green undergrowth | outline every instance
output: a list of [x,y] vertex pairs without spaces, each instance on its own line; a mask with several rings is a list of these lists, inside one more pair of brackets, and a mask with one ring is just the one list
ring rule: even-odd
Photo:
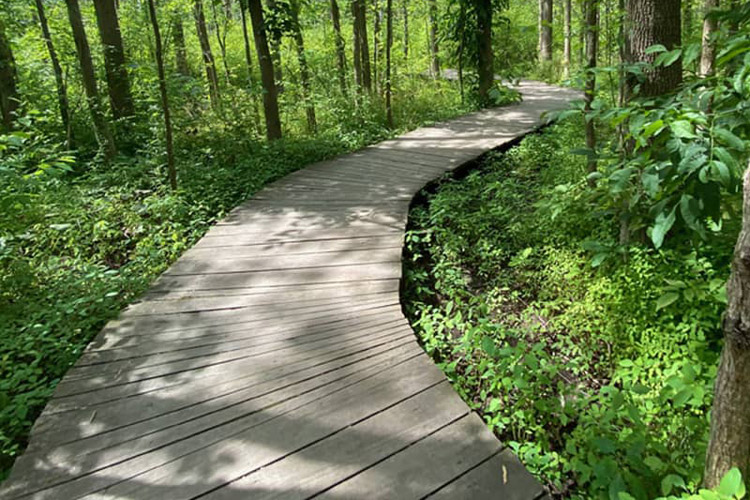
[[[308,164],[388,138],[403,131],[470,111],[468,106],[461,104],[455,83],[402,79],[401,86],[411,95],[396,107],[397,130],[388,130],[380,105],[366,103],[356,110],[343,101],[320,114],[321,131],[315,136],[300,134],[269,144],[259,139],[243,120],[232,120],[232,109],[224,117],[210,116],[180,128],[177,135],[179,190],[173,193],[166,184],[159,135],[159,113],[151,117],[156,134],[143,142],[134,156],[121,156],[109,165],[68,152],[46,132],[42,113],[24,118],[20,130],[0,138],[0,471],[6,472],[24,445],[31,425],[50,396],[57,382],[103,325],[149,286],[181,253],[195,243],[214,221],[268,183]],[[178,123],[189,121],[178,110]]]
[[407,235],[406,292],[407,312],[426,349],[449,378],[458,392],[555,496],[569,498],[649,498],[695,492],[700,484],[709,427],[708,419],[721,336],[720,318],[725,305],[724,287],[737,228],[728,222],[722,232],[703,242],[677,235],[660,250],[635,242],[618,256],[591,260],[601,242],[616,241],[619,225],[615,214],[599,208],[585,179],[586,158],[569,153],[584,143],[582,123],[570,119],[524,139],[517,148],[490,156],[481,168],[460,181],[446,180],[411,215],[411,229]]

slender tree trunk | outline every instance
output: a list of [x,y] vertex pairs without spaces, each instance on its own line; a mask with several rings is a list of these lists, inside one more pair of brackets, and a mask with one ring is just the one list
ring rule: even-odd
[[59,108],[62,122],[66,135],[68,148],[72,148],[72,132],[70,116],[70,111],[66,83],[56,50],[52,41],[45,10],[43,0],[36,0],[36,7],[43,35],[50,59],[55,77]]
[[242,28],[244,44],[244,50],[248,75],[248,88],[250,92],[253,109],[253,120],[259,134],[262,134],[262,128],[260,122],[260,114],[256,97],[255,90],[256,85],[253,70],[253,64],[251,50],[249,33],[247,27],[247,14],[246,16],[247,5],[246,1],[240,1],[240,19]]
[[155,41],[155,55],[158,73],[160,94],[164,121],[167,158],[167,166],[170,185],[174,191],[177,187],[177,178],[175,165],[173,148],[172,127],[170,113],[163,56],[162,41],[155,9],[154,0],[148,0],[148,4]]
[[135,112],[126,65],[125,55],[116,8],[113,0],[94,0],[97,22],[104,53],[104,58],[109,97],[113,118],[118,119],[134,116]]
[[403,41],[403,48],[404,58],[408,60],[409,52],[409,25],[408,4],[408,0],[402,0],[403,31],[404,36]]
[[438,18],[437,1],[435,0],[428,0],[428,10],[429,32],[431,63],[430,69],[434,79],[440,77],[440,63],[439,56],[438,35],[437,16]]
[[476,3],[477,23],[478,29],[477,33],[478,57],[478,70],[479,82],[478,91],[481,102],[485,105],[489,102],[489,92],[494,83],[494,56],[492,48],[492,0],[474,0]]
[[17,89],[17,76],[15,60],[9,40],[7,37],[4,21],[0,18],[0,113],[2,120],[2,129],[7,130],[11,130],[15,117],[15,113],[19,105],[19,97]]
[[394,129],[394,121],[392,105],[392,83],[391,79],[392,75],[391,59],[393,40],[393,23],[392,0],[386,0],[386,66],[385,85],[386,111],[387,121],[389,128]]
[[[595,120],[590,116],[595,95],[596,87],[596,75],[595,71],[597,64],[598,42],[598,20],[599,0],[585,0],[586,4],[586,73],[584,103],[584,112],[586,116],[586,145],[589,150],[595,151],[596,147],[596,141]],[[594,158],[590,158],[587,167],[589,173],[595,172],[597,168],[597,163]]]
[[564,75],[565,79],[570,77],[571,55],[571,26],[572,4],[571,0],[565,0],[564,7],[564,40],[563,55]]
[[[278,90],[283,90],[283,74],[281,50],[282,50],[282,33],[280,29],[272,23],[271,24],[272,30],[266,29],[270,36],[270,47],[274,69],[275,79]],[[271,14],[276,17],[280,16],[279,8],[275,0],[267,0],[267,5]]]
[[459,44],[457,57],[458,61],[458,78],[460,95],[462,104],[466,103],[465,102],[464,69],[464,56],[466,40],[465,41],[466,18],[466,4],[461,1],[459,15]]
[[367,32],[366,11],[365,0],[358,0],[359,16],[359,20],[360,28],[359,33],[361,37],[360,44],[360,50],[362,74],[362,82],[364,87],[368,92],[372,92],[372,75],[368,37]]
[[540,60],[543,62],[548,62],[552,61],[552,34],[553,12],[553,0],[541,0],[540,6],[541,10],[540,15],[541,34],[540,39]]
[[735,246],[731,272],[727,287],[727,307],[723,321],[724,343],[715,384],[715,393],[712,413],[710,438],[707,453],[704,481],[707,488],[714,488],[718,486],[723,475],[733,467],[738,467],[746,481],[750,470],[750,402],[750,167],[744,174],[743,218],[741,231]]
[[353,64],[355,76],[355,82],[357,87],[357,91],[361,92],[364,87],[363,79],[362,60],[362,48],[361,44],[362,36],[360,32],[361,24],[359,20],[359,0],[352,0],[351,7],[353,18]]
[[261,71],[261,79],[264,92],[263,97],[266,124],[267,136],[269,140],[279,139],[282,135],[278,104],[278,98],[276,85],[274,77],[274,70],[265,29],[261,0],[248,0],[248,6],[252,24],[257,54]]
[[343,38],[341,29],[340,12],[337,0],[331,0],[331,16],[334,32],[337,60],[337,64],[339,84],[342,94],[342,95],[347,96],[348,92],[346,74],[346,59],[344,38]]
[[299,16],[301,8],[300,0],[292,0],[291,9],[293,35],[295,43],[300,71],[302,88],[305,105],[308,129],[312,133],[317,132],[317,123],[314,103],[312,99],[312,86],[309,68],[305,52],[304,40],[301,27],[299,20]]
[[714,38],[718,27],[717,19],[710,14],[719,7],[719,0],[705,0],[705,8],[702,35],[702,51],[700,63],[700,75],[705,77],[714,75],[715,69],[716,47]]
[[231,83],[231,76],[227,61],[226,42],[227,22],[224,23],[223,30],[219,23],[217,7],[215,2],[211,1],[212,15],[212,20],[213,22],[215,35],[219,46],[222,57],[222,62],[225,73],[225,79],[228,87]]
[[[626,4],[627,18],[627,27],[626,36],[628,40],[630,63],[642,62],[653,63],[657,54],[648,54],[647,49],[654,45],[660,44],[671,50],[680,45],[681,41],[681,5],[680,0],[627,0]],[[682,61],[680,57],[674,64],[667,67],[650,68],[645,71],[645,80],[641,85],[640,95],[646,97],[652,97],[674,91],[682,81]],[[628,79],[628,95],[632,95],[635,82],[632,77]]]
[[96,81],[94,68],[79,5],[77,0],[65,0],[74,40],[81,70],[83,85],[92,119],[97,140],[103,151],[106,159],[110,159],[116,155],[116,147],[110,127],[103,112],[100,100]]
[[381,56],[381,41],[380,37],[382,18],[382,11],[378,0],[373,0],[374,2],[373,38],[373,80],[374,80],[377,92],[380,93],[381,87],[379,71],[379,68]]
[[225,16],[227,20],[231,20],[233,19],[232,8],[232,0],[224,0],[224,10]]
[[221,105],[218,78],[215,65],[215,60],[211,48],[207,31],[202,0],[194,0],[194,14],[196,25],[196,29],[202,53],[209,90],[209,96],[212,108],[216,110],[220,109]]
[[189,64],[188,63],[183,24],[179,14],[175,14],[172,19],[173,41],[175,45],[175,59],[177,72],[184,76],[191,76]]

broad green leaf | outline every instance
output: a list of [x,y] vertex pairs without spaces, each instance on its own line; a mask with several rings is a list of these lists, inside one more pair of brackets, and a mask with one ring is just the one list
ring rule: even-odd
[[651,233],[651,239],[657,249],[661,247],[665,237],[674,224],[675,220],[675,208],[669,213],[664,212],[660,213],[657,217]]
[[664,496],[668,495],[673,492],[674,487],[685,488],[685,483],[683,478],[675,474],[669,474],[662,479],[661,484],[661,491]]
[[714,128],[714,134],[720,138],[723,142],[731,147],[740,151],[745,151],[745,145],[744,141],[728,130],[723,128]]
[[719,494],[733,497],[739,494],[743,485],[742,476],[738,468],[735,467],[725,474],[721,481],[717,490]]
[[662,295],[658,300],[657,298],[656,307],[657,311],[669,306],[670,305],[675,302],[680,298],[679,294],[675,292],[669,292]]
[[686,139],[692,139],[697,137],[694,132],[692,123],[686,120],[677,120],[677,121],[670,123],[670,127],[675,136],[679,138]]

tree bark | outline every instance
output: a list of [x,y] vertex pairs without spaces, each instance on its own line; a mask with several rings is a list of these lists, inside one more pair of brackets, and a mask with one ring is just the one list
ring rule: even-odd
[[714,488],[718,486],[723,475],[733,467],[738,467],[746,480],[750,471],[750,403],[750,184],[750,167],[744,174],[744,191],[742,228],[735,247],[730,277],[727,286],[727,307],[723,321],[724,343],[717,374],[709,440],[704,477],[706,488]]
[[67,93],[67,88],[63,73],[56,50],[52,41],[45,10],[43,0],[36,0],[36,7],[44,39],[53,69],[55,77],[59,109],[63,126],[66,132],[68,149],[72,147],[72,131],[70,117],[70,111]]
[[278,104],[278,97],[274,74],[273,62],[270,54],[264,21],[261,0],[248,0],[248,5],[254,36],[257,54],[261,71],[261,79],[264,92],[263,97],[267,136],[269,140],[279,139],[282,135]]
[[[590,115],[595,96],[596,86],[596,75],[595,71],[597,64],[598,42],[598,20],[599,0],[585,0],[586,4],[586,72],[584,102],[584,112],[586,116],[586,129],[585,131],[587,148],[593,152],[596,148],[596,138],[595,121]],[[590,158],[588,162],[587,169],[589,173],[597,171],[597,163],[594,158]]]
[[299,15],[301,7],[300,0],[292,0],[291,9],[293,36],[295,43],[300,71],[302,89],[305,106],[308,128],[311,133],[317,132],[317,123],[314,103],[312,99],[312,86],[309,68],[305,52],[304,40],[299,19]]
[[428,0],[428,10],[429,32],[431,63],[430,68],[433,78],[440,78],[440,65],[438,39],[438,28],[437,21],[438,15],[437,0]]
[[173,41],[175,45],[175,60],[177,72],[184,76],[191,76],[190,69],[188,61],[183,24],[179,14],[175,14],[172,19]]
[[247,17],[246,13],[247,7],[247,1],[240,0],[240,20],[243,34],[244,48],[244,52],[248,75],[248,88],[250,92],[253,109],[253,120],[259,134],[261,134],[262,130],[260,122],[260,116],[257,99],[256,100],[255,89],[256,85],[254,76],[249,33],[247,27]]
[[357,0],[359,14],[358,21],[360,26],[359,29],[359,33],[361,38],[360,43],[360,51],[362,74],[362,80],[363,86],[368,92],[372,92],[372,73],[370,60],[369,41],[368,42],[366,15],[366,9],[365,0]]
[[337,64],[339,84],[342,94],[342,95],[346,96],[348,92],[346,74],[346,62],[345,45],[341,30],[340,11],[337,0],[331,0],[331,16],[334,32],[337,60]]
[[355,82],[357,87],[357,91],[361,92],[364,86],[363,84],[362,55],[361,56],[362,48],[361,43],[362,37],[360,33],[359,10],[359,0],[352,0],[351,5],[353,20],[353,64],[355,76]]
[[477,19],[477,24],[478,74],[479,80],[478,91],[480,100],[484,106],[489,102],[489,92],[494,83],[494,56],[492,48],[492,0],[474,0]]
[[221,106],[218,78],[215,63],[208,36],[202,0],[194,0],[194,14],[197,34],[201,48],[209,90],[209,98],[213,109],[218,110]]
[[[283,89],[283,73],[281,52],[282,48],[282,33],[279,26],[274,26],[274,22],[270,24],[273,29],[269,30],[267,27],[265,31],[270,32],[270,47],[274,69],[275,79],[278,89]],[[269,10],[275,17],[279,17],[280,14],[276,0],[267,0],[267,5]]]
[[116,147],[111,130],[102,109],[96,81],[94,68],[79,5],[77,0],[65,0],[81,71],[83,85],[97,140],[103,150],[105,159],[109,160],[116,155]]
[[[656,54],[647,54],[646,50],[653,45],[661,44],[671,51],[681,44],[681,5],[680,0],[627,0],[626,4],[627,20],[627,28],[626,35],[629,51],[630,63],[640,62],[653,63],[657,56]],[[640,95],[646,97],[653,97],[674,91],[682,83],[682,62],[681,58],[668,67],[649,68],[645,70],[645,80],[641,84]],[[632,95],[636,83],[632,75],[628,80],[628,95]]]
[[718,24],[717,19],[710,14],[719,7],[719,0],[705,0],[705,8],[702,35],[702,50],[700,64],[700,75],[704,77],[711,76],[715,73],[716,46],[714,38],[718,28]]
[[382,88],[380,80],[379,69],[381,55],[381,41],[380,36],[382,20],[382,11],[378,0],[374,0],[373,40],[373,63],[372,67],[373,73],[373,78],[378,94]]
[[0,19],[0,112],[2,120],[2,125],[4,130],[11,130],[15,117],[15,113],[19,105],[19,97],[17,87],[17,76],[15,60],[10,43],[5,30],[5,25],[2,19]]
[[565,0],[564,7],[564,38],[563,55],[564,77],[569,79],[570,75],[571,55],[571,26],[572,4],[571,0]]
[[94,0],[94,4],[101,42],[103,46],[107,85],[111,110],[114,118],[118,119],[134,116],[135,112],[126,65],[125,55],[116,8],[113,0]]
[[392,0],[386,0],[386,66],[385,85],[386,113],[387,121],[389,128],[394,129],[394,121],[392,105],[392,84],[391,80],[392,74],[391,59],[393,40],[393,25]]
[[172,190],[177,190],[177,180],[173,148],[172,128],[169,103],[167,90],[163,56],[162,41],[155,9],[154,0],[148,0],[148,4],[155,42],[155,55],[159,80],[159,85],[161,101],[165,130],[165,135],[168,177]]
[[548,62],[552,61],[552,33],[553,11],[553,0],[541,0],[540,5],[540,34],[540,60],[543,62]]

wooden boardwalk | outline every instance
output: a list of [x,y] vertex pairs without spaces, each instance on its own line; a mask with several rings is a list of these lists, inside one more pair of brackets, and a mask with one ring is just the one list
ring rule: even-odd
[[410,498],[536,499],[544,490],[455,393],[442,373],[423,352],[401,311],[399,289],[403,235],[411,198],[426,182],[538,127],[541,112],[564,107],[577,93],[533,82],[523,83],[523,104],[468,115],[436,126],[424,128],[331,161],[314,164],[266,187],[219,223],[160,278],[141,302],[129,308],[97,336],[77,364],[66,374],[33,430],[30,445],[0,489],[1,498],[76,499],[213,499],[320,498],[341,499]]

